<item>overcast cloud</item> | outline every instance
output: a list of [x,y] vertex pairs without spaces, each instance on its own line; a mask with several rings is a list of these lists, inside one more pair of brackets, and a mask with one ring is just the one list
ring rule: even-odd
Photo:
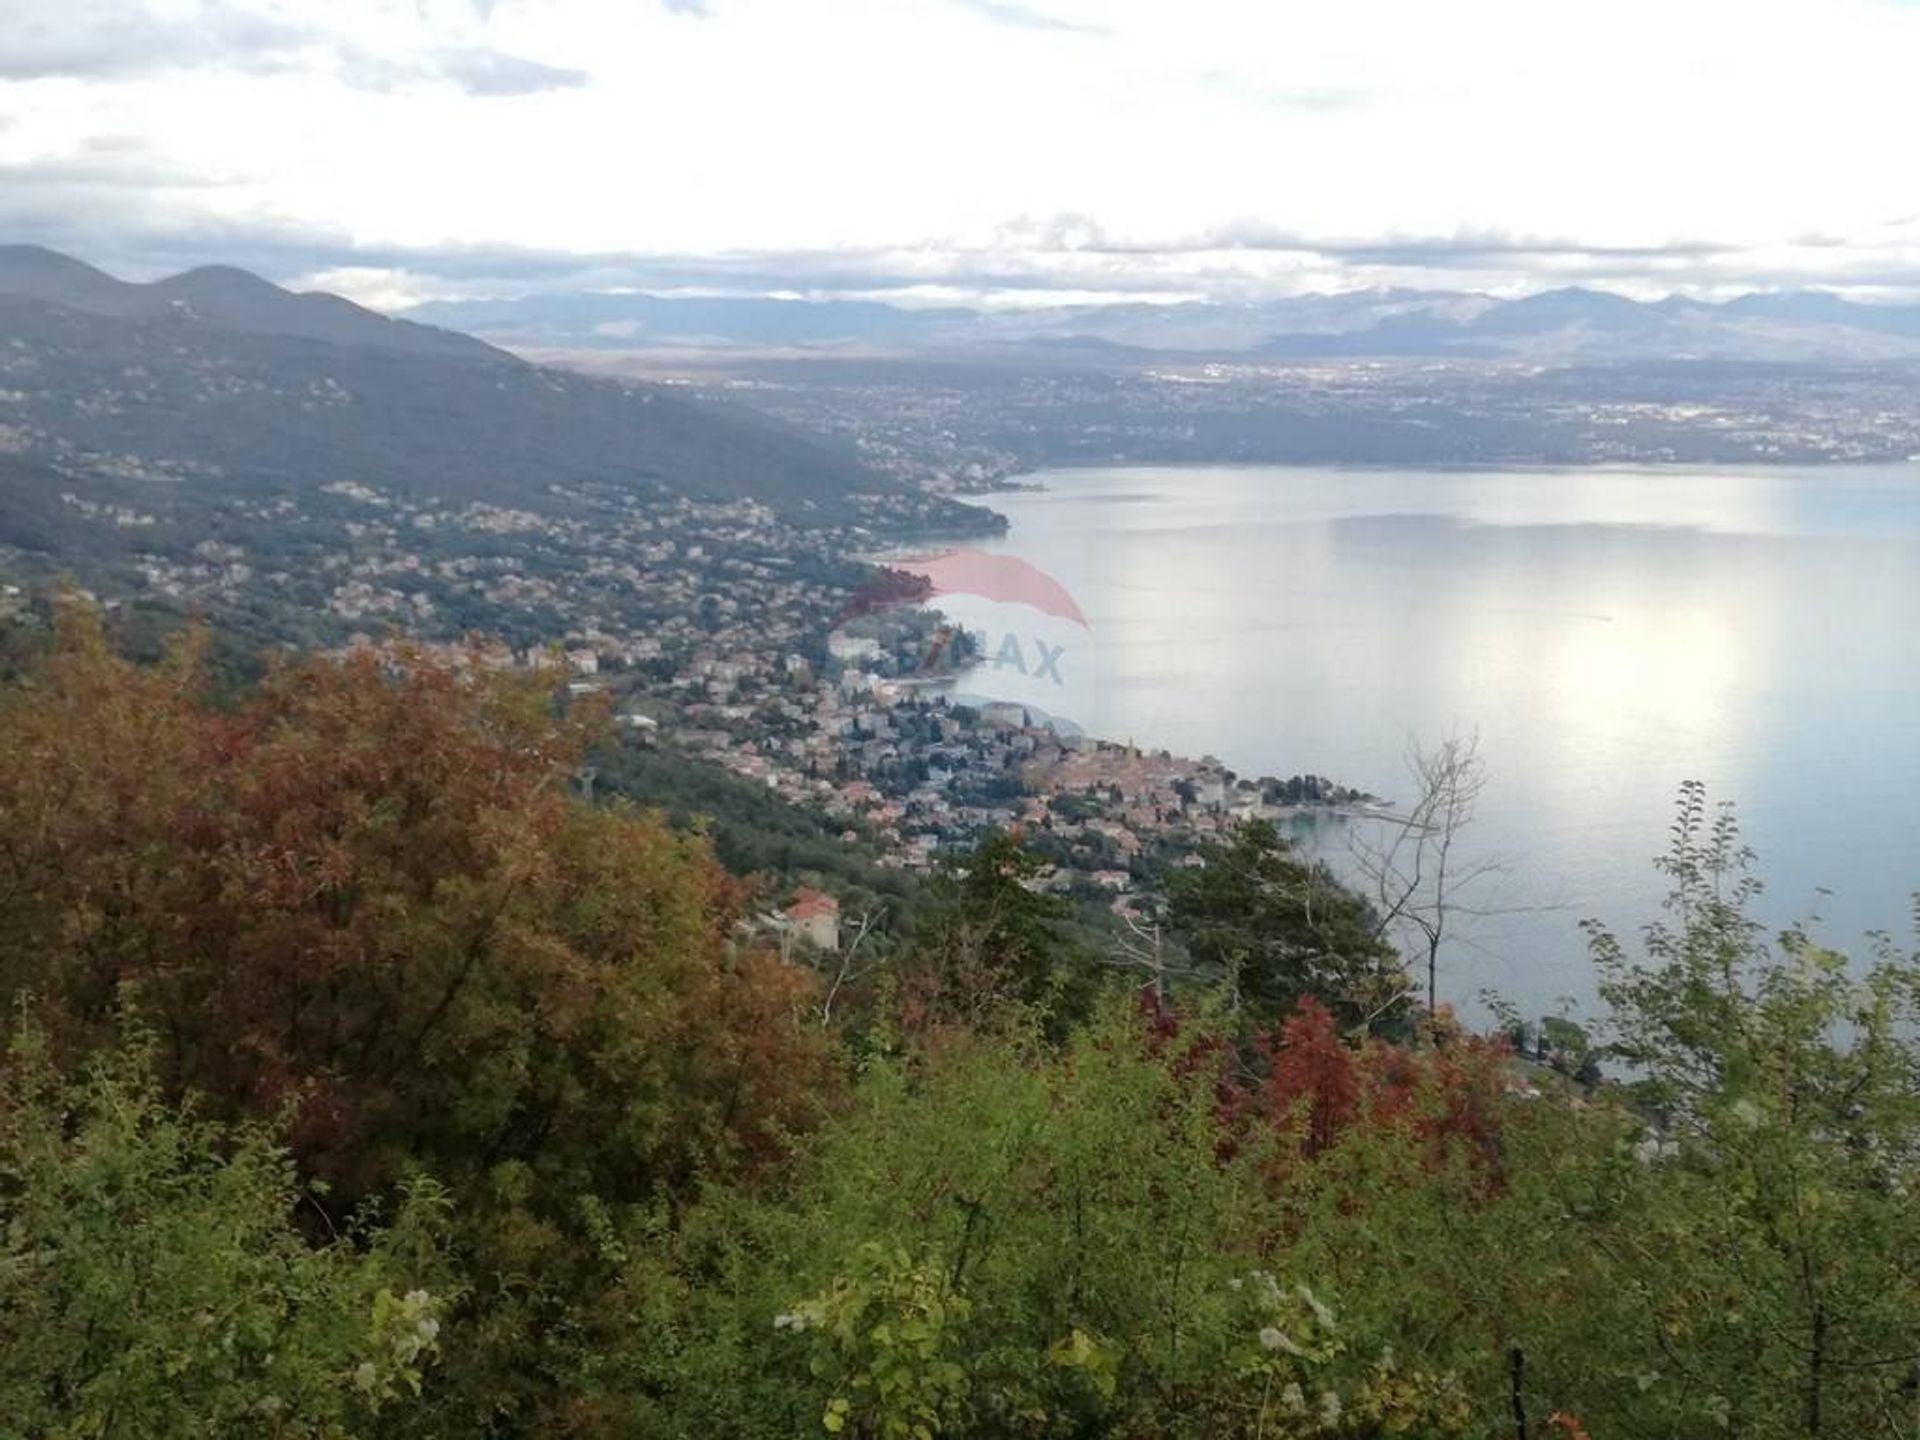
[[136,276],[224,258],[284,279],[339,285],[376,302],[578,286],[885,294],[917,302],[1094,294],[1238,298],[1378,284],[1517,292],[1577,281],[1645,295],[1810,284],[1910,294],[1920,273],[1920,182],[1905,151],[1920,127],[1920,7],[1889,0],[1628,0],[1583,7],[1530,0],[1341,0],[470,0],[11,0],[0,48],[0,238],[36,239]]

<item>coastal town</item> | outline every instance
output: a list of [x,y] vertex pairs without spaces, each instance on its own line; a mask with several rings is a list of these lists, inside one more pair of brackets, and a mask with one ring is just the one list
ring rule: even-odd
[[[1234,820],[1256,816],[1295,826],[1369,800],[1317,776],[1277,780],[1236,776],[1215,758],[1181,758],[1083,734],[1016,703],[965,703],[959,676],[994,662],[943,620],[911,558],[949,554],[1005,527],[992,509],[956,499],[1007,485],[1008,456],[984,463],[919,445],[908,460],[860,445],[880,485],[797,504],[703,496],[632,478],[554,480],[513,502],[474,492],[444,495],[363,475],[301,489],[159,482],[150,459],[122,457],[130,477],[107,486],[97,457],[59,452],[60,491],[49,516],[70,552],[97,557],[83,570],[85,588],[109,607],[145,606],[210,616],[242,645],[347,651],[403,637],[470,664],[561,673],[573,695],[609,704],[622,742],[717,768],[817,817],[891,869],[923,873],[988,829],[1016,827],[1049,865],[1041,883],[1093,905],[1128,907]],[[19,550],[6,575],[15,608],[63,582]]]
[[[798,529],[749,500],[719,504],[576,492],[563,497],[581,513],[559,517],[474,505],[452,510],[421,506],[362,485],[333,487],[330,499],[366,512],[341,524],[351,547],[325,564],[327,613],[349,629],[337,651],[376,645],[403,631],[457,664],[564,673],[571,695],[609,704],[621,742],[720,767],[790,804],[827,816],[872,849],[881,865],[923,873],[986,830],[1017,827],[1049,864],[1044,886],[1127,910],[1168,866],[1197,863],[1198,845],[1247,817],[1300,826],[1331,812],[1352,813],[1376,802],[1323,777],[1242,778],[1213,757],[1187,758],[1078,733],[1015,702],[962,703],[952,682],[985,658],[948,628],[908,569],[876,568],[847,556],[861,550],[902,551],[920,517],[893,495],[862,526]],[[233,543],[195,567],[149,567],[149,584],[179,599],[291,580],[255,570]]]
[[770,672],[749,655],[698,659],[671,683],[663,720],[639,711],[622,717],[648,743],[677,745],[764,785],[788,801],[861,823],[860,833],[878,845],[883,864],[930,870],[946,848],[965,845],[983,830],[1017,828],[1054,864],[1045,884],[1060,891],[1095,890],[1126,898],[1167,864],[1194,864],[1195,845],[1248,818],[1294,823],[1319,810],[1369,806],[1371,798],[1314,776],[1281,781],[1239,777],[1213,757],[1191,759],[1099,738],[1062,733],[1016,704],[963,705],[925,685],[847,664],[836,678],[819,677],[791,655]]

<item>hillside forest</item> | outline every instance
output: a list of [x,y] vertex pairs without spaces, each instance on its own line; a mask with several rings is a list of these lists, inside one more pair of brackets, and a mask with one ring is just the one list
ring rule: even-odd
[[1123,966],[1031,879],[1037,862],[1017,832],[991,834],[929,883],[891,876],[874,891],[905,918],[852,954],[818,954],[765,926],[769,887],[736,823],[725,864],[691,778],[666,810],[579,781],[609,724],[550,677],[492,673],[400,648],[257,662],[237,678],[207,634],[188,630],[147,659],[117,653],[99,616],[76,604],[0,689],[0,1435],[98,1440],[426,1440],[431,1437],[1257,1440],[1899,1437],[1920,1429],[1920,963],[1890,941],[1849,957],[1749,918],[1758,883],[1731,810],[1688,786],[1659,864],[1672,890],[1664,911],[1589,925],[1600,1012],[1478,1035],[1426,999],[1418,964],[1382,945],[1363,904],[1258,825],[1214,848],[1172,898],[1176,971]]

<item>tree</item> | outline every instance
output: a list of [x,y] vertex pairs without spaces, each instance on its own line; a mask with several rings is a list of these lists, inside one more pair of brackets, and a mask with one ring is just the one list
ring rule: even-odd
[[[109,1023],[120,987],[133,983],[160,1034],[169,1079],[259,1116],[291,1108],[294,1149],[351,1195],[381,1188],[419,1157],[449,1180],[509,1160],[564,1169],[564,1187],[632,1199],[686,1178],[701,1159],[753,1151],[796,1118],[806,1076],[824,1073],[817,1036],[804,1023],[805,975],[736,951],[731,927],[744,892],[695,839],[638,810],[581,806],[567,788],[591,728],[534,682],[479,677],[407,650],[282,667],[236,710],[214,710],[200,701],[191,650],[152,671],[114,660],[82,624],[46,671],[0,712],[0,855],[16,888],[0,938],[0,982],[9,996],[30,989],[74,1042]],[[795,1008],[790,1024],[763,1026],[766,997]]]
[[1039,888],[1047,863],[1023,846],[1016,832],[1000,829],[983,834],[970,851],[949,861],[936,881],[933,908],[922,949],[932,968],[941,1004],[948,1014],[979,1014],[1005,1000],[1027,1005],[1053,1005],[1062,1018],[1085,1007],[1085,975],[1064,939],[1064,925],[1071,912],[1065,902]]
[[[1203,1027],[1169,1041],[1143,1022],[1138,1003],[1114,995],[1059,1045],[1014,1027],[999,1035],[953,1035],[913,1057],[875,1059],[856,1105],[818,1133],[812,1163],[783,1194],[714,1196],[690,1222],[676,1266],[636,1271],[635,1296],[668,1295],[632,1363],[644,1378],[634,1434],[910,1436],[1163,1437],[1172,1440],[1354,1440],[1399,1433],[1445,1440],[1471,1433],[1457,1384],[1415,1351],[1389,1356],[1368,1327],[1348,1317],[1329,1273],[1295,1269],[1261,1145],[1223,1153],[1213,1038]],[[688,1281],[704,1269],[727,1275],[724,1286]]]
[[29,995],[63,1061],[110,1042],[118,998],[131,989],[154,1028],[161,1079],[171,1093],[198,1092],[215,1118],[286,1119],[285,1139],[303,1167],[331,1183],[342,1207],[377,1202],[418,1165],[445,1182],[463,1219],[455,1249],[469,1284],[458,1385],[434,1422],[457,1431],[476,1413],[533,1414],[560,1402],[607,1268],[595,1226],[779,1159],[839,1083],[831,1042],[811,1020],[813,977],[736,935],[742,891],[700,841],[630,807],[586,808],[567,785],[592,727],[538,682],[489,676],[406,649],[283,665],[233,708],[206,704],[191,641],[158,668],[132,666],[109,655],[89,617],[69,615],[58,651],[0,710],[0,995]]
[[1182,935],[1194,961],[1223,986],[1234,1006],[1244,1006],[1262,1020],[1290,1014],[1302,997],[1316,997],[1335,1009],[1348,1024],[1371,1026],[1391,1021],[1404,1007],[1407,983],[1364,900],[1341,885],[1325,867],[1296,857],[1269,822],[1254,819],[1237,825],[1226,844],[1207,847],[1202,867],[1177,872],[1169,882],[1169,916],[1174,929]]
[[[1415,745],[1408,754],[1408,769],[1416,791],[1410,808],[1353,832],[1349,852],[1374,911],[1377,933],[1402,945],[1412,966],[1425,972],[1427,1012],[1437,1013],[1437,976],[1441,953],[1461,913],[1498,865],[1487,861],[1464,861],[1459,852],[1460,837],[1472,820],[1486,781],[1477,737],[1451,738],[1430,752]],[[1381,838],[1372,838],[1371,825],[1381,826]]]
[[1123,929],[1104,958],[1104,963],[1113,968],[1132,971],[1141,976],[1140,989],[1156,1003],[1166,999],[1174,981],[1205,980],[1206,974],[1171,944],[1166,928],[1158,919],[1147,917],[1128,907],[1119,913]]
[[8,1434],[181,1440],[219,1434],[335,1438],[366,1432],[384,1406],[411,1402],[436,1355],[446,1296],[430,1289],[442,1267],[435,1253],[442,1209],[438,1187],[416,1179],[395,1225],[381,1232],[312,1244],[292,1223],[297,1207],[326,1223],[317,1198],[297,1185],[290,1156],[257,1125],[226,1126],[164,1101],[154,1071],[155,1038],[138,1027],[69,1083],[52,1070],[43,1036],[29,1026],[16,1033],[0,1089],[0,1409]]
[[[821,959],[819,972],[823,983],[817,1006],[821,1027],[831,1026],[835,1019],[835,1007],[845,993],[851,993],[882,970],[892,957],[890,941],[878,928],[885,915],[885,907],[877,904],[853,913],[842,929],[841,945],[829,956]],[[791,940],[783,941],[783,948],[791,950]]]
[[1631,1065],[1632,1090],[1657,1119],[1642,1142],[1648,1194],[1634,1233],[1615,1242],[1623,1293],[1636,1297],[1659,1350],[1646,1361],[1668,1403],[1705,1407],[1737,1434],[1910,1435],[1920,1402],[1920,1220],[1910,1198],[1920,1141],[1920,968],[1888,947],[1859,969],[1796,930],[1771,938],[1747,911],[1760,890],[1730,807],[1709,808],[1704,787],[1692,782],[1682,789],[1671,849],[1659,864],[1672,883],[1666,918],[1646,928],[1641,962],[1601,925],[1589,927],[1611,1019],[1612,1051]]

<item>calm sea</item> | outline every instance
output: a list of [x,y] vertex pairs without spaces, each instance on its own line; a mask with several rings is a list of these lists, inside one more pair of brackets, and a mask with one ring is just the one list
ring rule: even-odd
[[[1404,798],[1407,746],[1477,732],[1489,777],[1469,848],[1502,867],[1473,900],[1478,911],[1448,955],[1441,989],[1466,1004],[1491,987],[1535,1013],[1592,995],[1579,919],[1594,915],[1627,932],[1654,916],[1663,888],[1650,860],[1663,848],[1678,784],[1696,778],[1736,805],[1767,885],[1764,919],[1782,924],[1815,916],[1827,941],[1856,950],[1872,928],[1907,936],[1920,859],[1920,465],[1890,467],[1426,472],[1259,467],[1082,469],[1038,475],[1043,492],[993,497],[1012,529],[990,548],[1022,558],[1056,578],[1077,601],[1087,627],[1009,601],[943,600],[959,618],[1016,638],[983,677],[1099,735],[1187,754],[1213,753],[1244,774],[1315,772],[1393,799]],[[1335,852],[1344,843],[1324,825],[1318,843]]]

